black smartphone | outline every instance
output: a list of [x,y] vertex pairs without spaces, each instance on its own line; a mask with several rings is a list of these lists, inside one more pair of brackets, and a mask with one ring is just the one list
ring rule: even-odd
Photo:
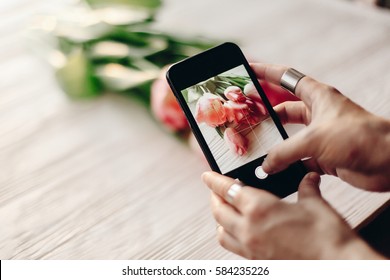
[[248,185],[266,190],[280,197],[284,197],[296,191],[301,180],[306,173],[305,167],[300,161],[293,164],[280,173],[269,175],[262,170],[261,165],[268,150],[288,137],[286,132],[271,105],[261,86],[239,47],[233,43],[225,43],[177,63],[171,66],[167,73],[167,79],[187,118],[194,134],[212,170],[230,177],[238,179]]

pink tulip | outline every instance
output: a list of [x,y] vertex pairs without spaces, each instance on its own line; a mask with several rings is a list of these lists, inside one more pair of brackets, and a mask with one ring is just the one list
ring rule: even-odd
[[239,102],[244,102],[246,98],[242,91],[239,87],[235,86],[229,86],[224,90],[224,94],[226,98],[232,101]]
[[261,98],[257,90],[253,84],[254,83],[249,83],[245,85],[244,90],[245,95],[249,98],[256,102],[263,103]]
[[231,101],[230,100],[224,103],[227,119],[228,122],[238,124],[247,124],[254,125],[259,123],[261,119],[267,116],[265,107],[262,103],[256,102],[249,98],[245,98],[245,102],[239,103]]
[[245,103],[248,107],[248,112],[246,116],[246,122],[252,125],[258,124],[262,118],[263,119],[266,115],[267,117],[267,113],[264,106],[262,102],[256,102],[249,98],[246,99]]
[[246,154],[248,147],[248,139],[236,131],[234,128],[229,127],[225,129],[224,135],[224,139],[230,150],[237,155],[241,156],[245,154]]
[[248,110],[249,109],[247,104],[243,103],[237,103],[230,100],[224,103],[224,104],[227,120],[229,122],[231,122],[240,123],[243,118],[249,113]]
[[212,127],[216,127],[223,124],[227,121],[225,109],[223,105],[223,99],[209,92],[205,92],[203,96],[199,98],[196,107],[195,118],[199,124],[203,122]]
[[160,121],[167,129],[174,132],[179,131],[183,131],[189,129],[188,123],[184,114],[172,92],[165,78],[166,69],[164,69],[160,77],[153,82],[151,89],[151,108],[154,115],[156,119]]

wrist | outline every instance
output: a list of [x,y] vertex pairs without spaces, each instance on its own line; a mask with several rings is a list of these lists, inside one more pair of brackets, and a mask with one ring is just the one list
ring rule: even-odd
[[373,249],[362,239],[346,224],[344,224],[345,228],[343,229],[333,231],[334,235],[333,238],[329,238],[327,242],[323,243],[323,247],[320,254],[319,259],[328,260],[358,260],[385,259],[384,257]]
[[328,260],[380,260],[385,259],[384,257],[375,251],[367,244],[363,240],[356,236],[349,240],[345,240],[343,244],[334,244],[334,246],[328,246],[322,253],[319,259]]
[[342,248],[339,253],[335,258],[339,259],[352,260],[379,260],[386,259],[381,255],[371,248],[368,244],[358,237],[354,237],[343,245]]

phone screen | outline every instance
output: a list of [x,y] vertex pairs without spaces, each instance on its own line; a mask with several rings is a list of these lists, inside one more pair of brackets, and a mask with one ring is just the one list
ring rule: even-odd
[[191,86],[181,91],[181,92],[216,162],[223,175],[260,158],[264,158],[266,154],[274,145],[284,140],[274,123],[267,110],[248,73],[243,64]]

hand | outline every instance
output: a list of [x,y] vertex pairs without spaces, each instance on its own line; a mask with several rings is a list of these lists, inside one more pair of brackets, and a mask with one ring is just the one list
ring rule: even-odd
[[[291,163],[307,157],[311,158],[306,164],[309,170],[334,175],[355,186],[372,191],[390,191],[390,185],[390,129],[390,122],[368,112],[344,96],[336,89],[306,76],[298,83],[295,94],[303,101],[293,102],[286,102],[278,105],[274,108],[283,123],[299,123],[308,126],[298,133],[270,150],[265,161],[262,166],[265,172],[272,174],[287,168]],[[252,67],[259,79],[265,80],[271,83],[279,85],[281,77],[287,68],[281,66],[262,64],[251,64]]]
[[306,175],[300,185],[298,193],[298,202],[293,204],[282,201],[275,196],[263,190],[247,187],[243,187],[236,195],[231,205],[224,199],[230,187],[235,181],[230,178],[214,172],[207,172],[202,175],[202,179],[212,191],[211,203],[213,214],[218,224],[218,238],[221,245],[228,250],[249,259],[378,259],[382,258],[360,239],[355,234],[334,210],[322,199],[318,185],[320,180],[319,174],[313,172]]

